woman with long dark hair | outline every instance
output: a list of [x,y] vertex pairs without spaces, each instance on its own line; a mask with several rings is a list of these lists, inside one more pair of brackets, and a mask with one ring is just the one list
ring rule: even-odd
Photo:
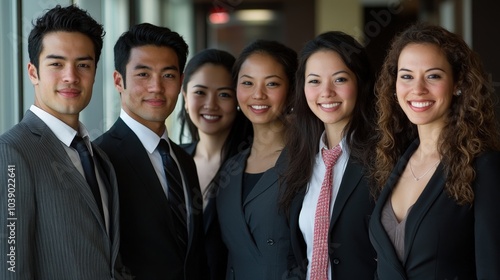
[[199,198],[198,202],[203,204],[204,227],[206,238],[205,242],[211,279],[223,279],[226,271],[227,251],[221,239],[215,205],[214,184],[218,179],[221,165],[229,158],[248,146],[251,139],[252,130],[250,122],[237,107],[236,93],[231,71],[235,61],[235,57],[225,51],[214,49],[208,49],[200,52],[192,57],[186,65],[182,89],[184,110],[181,111],[179,116],[181,120],[181,142],[183,137],[184,124],[186,124],[193,142],[180,145],[187,153],[193,156],[196,166],[203,198]]
[[299,56],[299,65],[296,78],[297,82],[293,112],[287,134],[288,167],[284,173],[282,189],[281,207],[289,216],[292,238],[293,253],[299,266],[292,272],[301,279],[373,279],[376,257],[368,237],[368,220],[374,204],[365,175],[370,157],[370,140],[373,134],[374,108],[373,80],[368,58],[363,47],[352,37],[341,32],[330,31],[322,34],[306,43]]
[[259,279],[268,280],[281,279],[288,274],[288,255],[290,251],[290,233],[286,217],[278,210],[278,195],[279,191],[278,176],[285,159],[282,152],[285,143],[286,117],[289,111],[290,96],[293,91],[294,77],[297,61],[296,52],[280,43],[273,41],[258,40],[247,46],[242,52],[236,61],[233,72],[237,85],[237,98],[241,110],[252,123],[254,137],[250,147],[228,160],[222,168],[217,186],[218,190],[216,200],[222,236],[229,253],[226,279],[249,280]]

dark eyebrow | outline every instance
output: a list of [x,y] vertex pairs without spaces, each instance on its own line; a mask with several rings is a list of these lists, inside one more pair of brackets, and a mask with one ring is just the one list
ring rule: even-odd
[[[57,55],[51,54],[53,55],[48,55],[44,58],[49,59],[55,59],[66,60],[67,58],[63,56]],[[75,60],[80,61],[89,60],[93,61],[94,60],[93,57],[89,56],[82,56],[84,57],[79,57]]]
[[228,90],[235,91],[235,89],[231,87],[219,87],[221,88],[217,88],[217,90]]
[[[348,71],[344,70],[339,70],[341,71],[338,71],[332,74],[331,76],[334,76],[339,74],[344,73],[348,75],[350,75]],[[319,75],[314,73],[311,73],[306,76],[310,77],[309,76],[319,77]]]
[[283,80],[283,78],[277,75],[268,75],[270,76],[266,76],[265,79],[273,78],[277,78]]
[[344,70],[339,70],[341,71],[338,71],[332,74],[332,76],[338,75],[339,74],[344,73],[348,75],[350,75],[348,71]]
[[[146,65],[139,64],[134,67],[134,70],[141,69],[145,69],[149,70],[153,69],[151,67]],[[167,66],[163,68],[162,67],[162,71],[171,70],[178,71],[178,67],[174,66]]]
[[[275,77],[282,80],[284,79],[277,75],[270,75],[263,78],[266,79],[267,79]],[[253,79],[254,77],[244,74],[245,75],[240,76],[240,78],[244,78],[244,77]]]
[[253,79],[254,78],[248,75],[244,74],[245,75],[240,76],[240,78],[244,78],[244,77]]
[[[228,90],[235,91],[235,89],[231,87],[220,87],[216,89],[219,90]],[[208,86],[197,84],[198,85],[193,85],[192,88],[199,88],[208,89]]]
[[431,68],[425,71],[427,72],[437,70],[444,72],[446,72],[444,70],[438,67],[434,67],[436,68]]
[[[436,68],[431,68],[426,70],[425,72],[427,72],[437,70],[444,72],[445,72],[444,70],[438,67],[434,67]],[[398,72],[403,71],[412,72],[411,70],[404,68],[402,68],[398,70]]]

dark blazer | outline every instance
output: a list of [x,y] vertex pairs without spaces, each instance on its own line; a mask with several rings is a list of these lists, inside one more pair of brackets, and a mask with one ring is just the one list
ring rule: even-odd
[[187,256],[183,257],[179,249],[171,219],[171,213],[167,198],[147,153],[139,139],[131,129],[119,118],[111,128],[94,142],[102,148],[108,155],[115,168],[117,176],[121,207],[121,254],[125,265],[130,268],[136,280],[173,279],[171,280],[187,279],[194,280],[205,279],[207,273],[206,260],[204,252],[202,209],[202,201],[196,169],[193,159],[177,145],[170,140],[170,144],[179,164],[180,169],[187,192],[186,203],[191,212],[188,221],[188,249]]
[[226,279],[237,279],[260,280],[283,279],[287,274],[287,257],[290,250],[290,230],[288,226],[286,216],[278,210],[278,195],[279,191],[278,178],[279,171],[285,160],[282,152],[277,162],[276,166],[266,171],[248,195],[242,202],[242,179],[250,149],[246,149],[228,160],[222,168],[219,182],[219,190],[216,200],[217,210],[223,239],[229,251]]
[[378,279],[396,280],[401,279],[443,279],[500,279],[500,186],[500,152],[487,152],[475,159],[476,178],[473,183],[474,195],[474,206],[468,205],[460,206],[444,191],[445,177],[442,164],[440,164],[407,216],[405,235],[405,248],[404,261],[400,262],[381,222],[381,211],[411,156],[418,146],[419,142],[414,141],[396,165],[381,194],[374,210],[370,224],[370,238],[378,254],[377,271]]
[[[0,219],[2,223],[0,230],[0,279],[98,279],[107,280],[122,277],[116,272],[120,236],[119,235],[118,194],[114,170],[106,155],[97,147],[93,145],[94,156],[100,164],[100,174],[107,187],[109,198],[110,231],[108,236],[105,224],[91,191],[85,179],[75,167],[60,141],[45,123],[32,112],[27,111],[22,121],[0,137],[0,165],[2,169],[0,173]],[[11,272],[7,268],[13,268],[16,272]]]
[[[207,256],[207,260],[210,272],[210,279],[215,280],[220,280],[225,278],[227,262],[227,249],[222,240],[216,208],[216,196],[210,197],[203,212],[203,216],[205,239],[205,248]],[[197,142],[179,145],[190,155],[194,156],[196,149]]]
[[[376,254],[370,242],[368,235],[368,225],[370,216],[374,206],[374,201],[370,194],[368,184],[361,166],[349,159],[334,206],[330,222],[329,235],[329,257],[332,270],[332,279],[342,280],[357,279],[373,279],[376,266]],[[304,192],[298,194],[293,201],[290,210],[290,223],[292,246],[293,251],[298,267],[291,272],[295,279],[306,279],[307,263],[307,249],[299,224],[299,216],[306,191],[304,187]]]

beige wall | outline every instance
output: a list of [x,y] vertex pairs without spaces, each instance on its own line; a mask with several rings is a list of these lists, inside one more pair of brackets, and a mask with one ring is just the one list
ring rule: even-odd
[[363,24],[363,12],[360,0],[316,0],[316,6],[315,31],[316,35],[328,31],[336,30],[337,31],[342,31],[355,37],[359,40],[362,36]]

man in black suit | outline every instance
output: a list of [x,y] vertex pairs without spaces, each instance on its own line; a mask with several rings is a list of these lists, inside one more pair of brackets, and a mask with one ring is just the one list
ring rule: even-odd
[[121,207],[121,252],[124,264],[129,267],[136,280],[173,279],[204,279],[207,271],[206,260],[204,253],[202,219],[202,199],[195,164],[191,157],[169,139],[165,121],[174,109],[180,90],[189,47],[180,35],[167,28],[144,23],[133,26],[119,38],[114,47],[115,62],[114,83],[120,94],[122,108],[120,117],[111,128],[95,141],[110,157],[117,174]]

